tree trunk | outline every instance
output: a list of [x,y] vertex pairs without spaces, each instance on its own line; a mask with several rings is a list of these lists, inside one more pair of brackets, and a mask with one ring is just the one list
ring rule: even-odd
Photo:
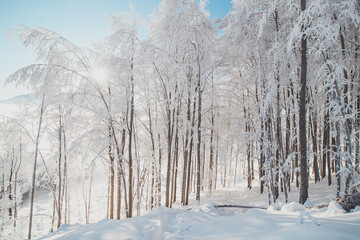
[[[109,214],[110,219],[114,219],[114,193],[115,185],[114,187],[115,182],[115,178],[114,161],[114,157],[112,149],[112,139],[111,128],[109,125],[109,137],[108,135],[109,141],[108,152],[110,164],[110,169],[109,167],[110,173],[110,187],[109,191],[110,195]],[[109,121],[111,121],[110,119]]]
[[[327,162],[331,161],[329,159],[330,152],[329,154],[330,135],[330,131],[329,114],[328,106],[329,102],[329,96],[327,96],[326,99],[324,120],[323,141],[323,149],[322,166],[323,172],[322,170],[321,177],[324,178],[326,177]],[[328,183],[330,186],[331,182],[331,173],[329,169],[328,173],[330,176],[328,180]]]
[[[121,188],[122,182],[121,180],[123,176],[122,177],[121,167],[123,166],[119,166],[122,164],[120,160],[120,158],[118,158],[117,165],[117,209],[116,218],[119,220],[121,217],[121,197],[122,199],[121,192]],[[121,150],[121,156],[125,155],[124,154],[126,137],[126,132],[124,128],[122,131]]]
[[[285,104],[286,108],[286,126],[285,145],[285,161],[287,161],[289,157],[290,153],[290,138],[291,120],[289,103],[286,102]],[[290,176],[289,172],[286,172],[286,177],[288,185],[288,190],[290,193],[291,188],[290,187]],[[289,99],[290,97],[290,90],[288,89],[286,90],[287,94],[287,98],[283,98],[285,99]],[[287,163],[288,165],[290,164],[288,163]],[[284,94],[285,96],[285,93]]]
[[30,209],[29,229],[28,235],[28,239],[31,239],[32,227],[33,214],[34,200],[35,187],[36,173],[37,163],[39,147],[40,140],[40,136],[43,118],[43,116],[45,109],[45,94],[43,94],[42,99],[39,122],[37,134],[35,145],[35,157],[33,169],[32,182],[31,192]]
[[198,122],[197,129],[197,168],[196,173],[197,177],[196,200],[198,202],[200,202],[200,179],[201,155],[201,130],[202,110],[202,97],[201,80],[201,76],[200,59],[198,59],[198,81],[197,85],[198,99],[198,119],[197,124]]
[[[132,149],[132,145],[133,139],[132,141],[133,136],[134,118],[134,85],[133,68],[134,70],[133,62],[133,58],[131,58],[131,62],[130,66],[131,72],[131,80],[130,84],[131,86],[131,90],[130,95],[131,93],[130,108],[130,114],[129,129],[128,156],[129,171],[128,182],[129,187],[128,198],[128,213],[127,217],[129,218],[132,217],[133,207],[133,168]],[[132,39],[133,43],[132,42],[133,53],[134,51],[134,39]]]
[[[167,162],[166,182],[165,203],[165,206],[168,207],[170,206],[169,198],[170,196],[170,190],[171,164],[171,154],[172,145],[171,122],[171,111],[169,106],[168,105],[167,114],[168,121],[167,123],[168,127],[167,125],[167,142],[168,146],[167,157],[168,157]],[[170,94],[170,100],[171,98],[171,92]]]
[[336,168],[335,173],[336,171],[337,186],[337,190],[336,197],[338,197],[340,196],[341,184],[340,166],[341,157],[340,154],[340,131],[339,122],[336,122],[335,126],[336,130],[336,147],[335,162]]
[[[308,179],[307,156],[307,152],[306,119],[306,102],[307,80],[307,38],[304,32],[306,27],[302,24],[302,31],[303,33],[301,39],[301,68],[300,75],[299,112],[299,130],[300,152],[301,163],[300,170],[301,180],[300,189],[300,193],[299,200],[300,204],[304,204],[308,198]],[[304,12],[306,8],[306,0],[301,0],[301,11]]]
[[189,170],[188,166],[190,165],[189,152],[190,154],[189,147],[190,149],[189,143],[189,139],[192,137],[188,134],[193,131],[188,129],[192,127],[191,120],[191,94],[190,90],[191,84],[191,77],[192,76],[188,77],[188,86],[187,107],[186,128],[184,147],[184,151],[183,155],[184,161],[183,169],[182,184],[182,199],[181,201],[183,205],[186,205],[187,187],[187,177]]
[[66,141],[65,128],[64,123],[62,128],[63,140],[63,151],[64,161],[63,180],[63,187],[61,201],[63,204],[64,200],[64,196],[65,198],[65,219],[64,219],[66,224],[68,223],[67,220],[68,215],[67,214],[68,206],[69,202],[67,200],[68,189],[67,172],[68,168],[67,155]]
[[[349,81],[348,73],[346,68],[343,68],[343,73],[345,81],[346,81],[344,87],[344,104],[342,107],[343,111],[342,112],[343,117],[345,117],[345,128],[346,132],[344,142],[344,152],[347,154],[346,159],[346,166],[349,171],[348,176],[347,174],[345,185],[345,189],[344,191],[347,196],[348,192],[348,191],[350,187],[350,182],[352,181],[353,171],[352,161],[353,161],[351,141],[351,135],[352,131],[351,118],[346,117],[343,115],[347,114],[350,115],[351,113],[351,103],[349,103],[349,88],[348,79]],[[342,52],[343,61],[345,62],[346,54],[346,49],[344,37],[343,35],[345,31],[345,26],[340,26],[340,28],[339,32]],[[338,91],[337,85],[336,83],[336,88]],[[342,29],[344,29],[343,33]]]
[[60,105],[59,107],[59,147],[59,151],[58,170],[58,201],[57,199],[58,206],[57,211],[58,219],[57,228],[59,228],[61,224],[62,216],[61,205],[61,200],[62,182],[62,172],[61,168],[62,164],[62,126],[63,128],[62,119],[62,110]]
[[[316,183],[320,181],[320,177],[318,163],[318,156],[317,141],[317,117],[316,110],[314,110],[310,105],[309,110],[309,115],[310,131],[312,139],[313,157],[313,170],[314,174],[315,182]],[[312,93],[312,92],[310,88],[310,92],[312,100],[312,104],[314,104],[313,94]]]
[[17,208],[17,190],[18,172],[19,172],[22,161],[22,144],[20,141],[19,152],[19,163],[17,168],[15,172],[14,187],[14,228],[16,228],[17,218],[18,213]]
[[358,87],[358,91],[356,99],[356,111],[357,111],[355,119],[355,170],[358,174],[360,173],[360,169],[359,165],[360,161],[360,128],[359,130],[360,122],[360,87]]
[[217,133],[216,136],[217,137],[216,144],[216,150],[215,165],[215,175],[214,184],[214,188],[216,191],[217,181],[218,171],[218,167],[219,151],[219,137]]
[[193,109],[191,125],[190,136],[190,143],[188,161],[187,180],[186,199],[186,204],[184,205],[188,205],[189,196],[190,192],[192,177],[192,175],[191,171],[193,168],[192,155],[193,149],[194,131],[195,121],[196,103],[196,99],[194,99],[193,104]]

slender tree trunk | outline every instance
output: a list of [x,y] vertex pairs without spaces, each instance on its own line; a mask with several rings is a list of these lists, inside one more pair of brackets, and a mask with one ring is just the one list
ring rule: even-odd
[[[260,187],[260,194],[262,194],[264,190],[264,185],[265,181],[263,179],[265,176],[265,171],[264,167],[265,159],[264,150],[265,152],[264,143],[264,137],[265,128],[263,119],[261,119],[260,127],[261,129],[261,134],[259,142],[260,153],[259,164],[258,162],[259,170],[258,168],[259,173]],[[260,86],[259,87],[257,83],[255,84],[256,90],[256,101],[259,105],[260,103],[260,93],[261,89],[257,89],[262,86]],[[260,116],[261,112],[261,105],[258,109],[258,113]]]
[[[115,173],[114,158],[113,149],[112,151],[113,138],[111,128],[111,122],[112,120],[113,119],[109,118],[108,135],[108,152],[110,165],[109,169],[110,175],[110,186],[109,193],[110,191],[109,202],[110,200],[109,213],[110,219],[114,219],[114,198],[115,192],[114,194],[115,186]],[[111,91],[110,87],[108,87],[109,99],[110,97],[109,104],[109,108],[110,116],[112,115],[111,110]]]
[[[106,216],[107,220],[109,218],[110,210],[109,211],[110,207],[110,190],[111,186],[110,188],[111,182],[111,177],[109,174],[107,184],[107,203]],[[111,171],[109,166],[109,172]]]
[[45,109],[45,94],[43,94],[42,99],[39,122],[37,134],[35,145],[35,157],[33,170],[32,181],[31,193],[30,208],[29,230],[28,235],[28,239],[31,239],[32,228],[33,218],[34,197],[35,189],[36,172],[38,155],[39,150],[40,136],[43,118],[44,113]]
[[161,206],[161,170],[162,152],[160,144],[161,142],[160,134],[158,134],[158,143],[159,141],[158,148],[158,152],[159,156],[158,163],[158,167],[157,184],[158,200],[158,206]]
[[[210,133],[209,160],[209,189],[211,192],[213,188],[214,174],[214,128],[215,122],[214,103],[213,98],[212,98],[211,103],[210,122],[211,126]],[[214,86],[213,77],[212,80],[212,94],[214,97]],[[234,184],[235,186],[236,178],[236,166],[235,168],[235,175]]]
[[[171,123],[171,111],[168,105],[167,115],[168,121],[167,131],[168,131],[167,135],[168,147],[167,171],[166,178],[166,185],[165,202],[165,206],[168,207],[170,206],[169,198],[170,196],[170,190],[171,164],[171,154],[172,144]],[[171,95],[170,93],[170,97],[171,99]],[[170,104],[169,102],[168,104]]]
[[217,183],[218,171],[218,167],[219,151],[219,137],[217,133],[216,136],[217,137],[216,144],[216,150],[215,165],[215,173],[214,186],[215,191],[216,189]]
[[251,166],[250,162],[251,158],[250,153],[250,145],[248,142],[247,151],[247,169],[248,175],[247,173],[248,177],[247,176],[248,180],[248,184],[247,188],[250,190],[252,187],[252,183],[251,170]]
[[64,159],[63,182],[63,189],[62,193],[61,202],[64,202],[64,196],[65,198],[65,219],[64,219],[66,224],[68,223],[67,220],[68,215],[67,214],[68,206],[69,202],[67,201],[68,187],[67,171],[68,169],[67,152],[66,141],[65,128],[64,123],[62,128],[63,140],[63,153]]
[[9,177],[8,194],[9,203],[8,212],[10,217],[12,217],[12,210],[13,194],[12,196],[13,191],[12,186],[13,182],[13,178],[15,166],[13,165],[17,164],[15,162],[15,151],[13,147],[13,152],[11,157],[10,172]]
[[[56,207],[57,203],[56,202],[56,198],[53,198],[53,210],[52,217],[51,228],[50,232],[53,232],[54,231],[53,227],[54,229],[55,217],[56,211]],[[54,194],[56,191],[56,184],[54,184],[53,189]]]
[[[280,84],[279,67],[280,63],[278,61],[276,64],[276,71],[277,93],[277,98],[276,96],[277,101],[276,128],[276,141],[277,139],[276,155],[275,168],[276,172],[275,183],[275,198],[277,199],[279,196],[279,185],[282,186],[279,181],[281,167],[282,169],[283,160],[281,155],[283,146],[282,147],[281,130],[280,99]],[[278,22],[279,18],[277,9],[275,9],[274,17],[276,30],[278,36],[279,29],[279,25]]]
[[193,149],[194,131],[195,121],[196,103],[196,99],[194,99],[193,104],[193,108],[191,125],[190,136],[190,141],[189,152],[188,161],[187,180],[186,199],[186,204],[184,205],[188,205],[188,203],[190,191],[191,186],[192,176],[191,170],[193,169],[192,155]]
[[[313,170],[315,179],[315,183],[316,183],[320,181],[320,177],[318,163],[318,153],[317,144],[318,140],[317,135],[317,115],[315,110],[311,107],[309,109],[309,115],[310,131],[312,139],[313,157]],[[310,91],[311,96],[312,100],[313,105],[314,103],[314,101],[311,89]]]
[[[117,165],[117,209],[116,218],[119,220],[121,217],[121,197],[122,199],[121,191],[122,180],[121,182],[122,177],[121,167],[123,166],[119,166],[123,163],[120,160],[120,158],[118,158]],[[121,150],[121,156],[125,155],[124,154],[126,137],[126,132],[124,128],[122,131]]]
[[155,142],[154,135],[152,125],[152,120],[151,113],[150,104],[148,104],[148,111],[149,129],[150,137],[151,141],[152,153],[151,172],[151,186],[150,195],[151,193],[150,200],[150,209],[153,209],[154,205],[155,193],[155,167],[156,161]]
[[61,170],[62,164],[62,126],[63,128],[62,119],[62,110],[60,106],[59,107],[59,151],[58,170],[58,201],[57,199],[58,206],[57,211],[58,219],[57,228],[59,228],[61,224],[62,217],[61,200],[62,182],[62,168]]
[[202,111],[202,97],[201,80],[201,76],[200,59],[198,59],[198,81],[197,85],[198,99],[198,119],[197,124],[198,122],[197,129],[197,171],[196,169],[197,176],[197,180],[196,197],[196,201],[200,203],[200,179],[201,155],[201,131]]
[[[228,188],[230,187],[231,177],[232,171],[231,173],[232,167],[232,155],[233,143],[231,140],[230,145],[230,153],[229,158],[228,177]],[[250,172],[250,180],[251,178],[251,170]],[[250,150],[249,152],[249,157],[250,155]]]
[[90,220],[90,216],[91,202],[92,185],[93,179],[94,169],[92,169],[91,172],[90,180],[89,191],[88,199],[87,204],[88,202],[87,207],[87,213],[86,224],[89,224]]
[[356,99],[356,110],[355,125],[355,170],[358,174],[360,173],[360,169],[359,165],[360,161],[360,128],[359,130],[360,124],[360,87],[358,87],[358,91]]
[[[294,112],[293,117],[293,141],[292,148],[294,149],[291,151],[296,153],[295,156],[294,160],[293,165],[295,168],[295,175],[293,170],[292,172],[292,179],[294,180],[295,177],[295,185],[297,189],[299,186],[299,170],[298,172],[299,163],[298,158],[299,160],[298,147],[298,128],[296,119],[296,115]],[[290,82],[291,93],[293,97],[292,104],[294,108],[295,106],[295,97],[294,90],[292,82]],[[298,97],[298,93],[296,97],[297,99]]]
[[[223,175],[223,187],[227,186],[226,185],[227,175],[228,172],[227,171],[228,165],[227,167],[228,163],[228,159],[227,158],[229,157],[227,157],[224,159],[225,163],[225,164],[223,172],[224,172]],[[226,156],[228,152],[228,146],[226,146]]]
[[[186,129],[184,146],[183,161],[183,165],[182,184],[182,195],[181,202],[184,206],[186,203],[186,189],[187,177],[186,179],[187,174],[187,170],[189,153],[189,143],[188,145],[189,137],[189,132],[188,128]],[[188,109],[188,123],[190,122],[189,119],[190,118],[189,113],[190,115],[190,109]]]
[[19,149],[19,163],[17,168],[15,172],[14,187],[14,228],[16,228],[18,212],[17,209],[17,191],[18,173],[19,172],[22,162],[22,144],[20,140]]
[[[202,154],[201,169],[201,190],[204,191],[205,186],[204,181],[205,183],[205,168],[206,152],[206,144],[207,143],[203,142],[203,150]],[[230,182],[229,183],[230,185]]]
[[[299,201],[302,205],[307,201],[308,197],[308,179],[307,156],[307,147],[306,124],[306,102],[307,80],[307,38],[304,32],[306,27],[303,24],[302,29],[303,33],[301,39],[301,60],[300,83],[300,91],[299,96],[300,94],[299,105],[299,130],[300,152],[301,163],[300,170],[301,180]],[[306,0],[301,0],[301,11],[305,12],[306,8]]]
[[[131,90],[130,111],[129,129],[128,154],[129,173],[128,180],[129,189],[128,196],[128,216],[126,217],[132,217],[133,207],[133,172],[132,145],[133,139],[132,141],[133,136],[134,118],[134,78],[132,74],[131,72]],[[133,69],[133,59],[131,59],[131,71],[132,73]],[[134,48],[134,43],[132,45]]]
[[[321,177],[324,178],[326,177],[327,162],[329,162],[329,155],[330,133],[329,113],[328,107],[329,101],[329,96],[327,96],[326,99],[324,120],[323,141],[323,149],[322,166],[322,170]],[[330,175],[330,179],[328,182],[330,186],[331,183],[331,173],[332,172],[328,171],[328,175]]]
[[[235,162],[234,177],[234,187],[236,186],[237,178],[238,160],[239,162],[239,147],[237,144],[237,149]],[[253,160],[252,163],[252,180],[254,180],[254,171]]]
[[188,87],[187,108],[186,129],[184,147],[183,159],[184,158],[183,172],[182,181],[182,199],[181,201],[183,205],[186,205],[187,187],[187,174],[189,170],[188,169],[188,165],[190,165],[189,152],[189,147],[190,149],[189,143],[189,139],[192,137],[188,135],[192,131],[188,129],[191,128],[191,95],[190,91],[191,83],[191,77],[188,77]]
[[[330,151],[329,153],[327,157],[327,162],[328,180],[328,185],[330,186],[332,183],[331,173],[335,172],[334,166],[331,167],[331,165],[335,165],[333,164],[334,160],[333,159],[336,155],[340,149],[337,148],[336,144],[336,140],[334,134],[331,130],[329,134],[330,136],[329,142],[331,140],[329,148],[329,150],[331,150],[331,158],[330,155]],[[331,129],[334,129],[334,123],[330,123],[332,124],[328,127]],[[331,148],[330,147],[331,145]],[[330,127],[331,126],[331,128]]]
[[[286,109],[286,126],[285,145],[285,157],[286,157],[285,161],[287,161],[289,157],[290,153],[290,135],[291,123],[290,108],[288,103],[287,102],[285,103]],[[286,173],[286,177],[288,185],[288,190],[290,193],[290,175],[288,170]],[[288,89],[286,90],[287,94],[287,98],[283,98],[285,99],[289,99],[290,97],[290,90]],[[289,164],[290,163],[287,163],[287,167]],[[284,94],[285,96],[285,93]]]
[[115,182],[115,178],[114,163],[114,158],[112,153],[111,140],[111,133],[109,136],[109,150],[110,168],[110,209],[109,207],[110,215],[110,219],[114,219],[114,193],[115,185],[114,187]]
[[335,156],[336,172],[337,186],[337,190],[336,197],[338,197],[340,196],[341,186],[341,182],[340,167],[340,163],[341,159],[340,154],[340,131],[339,122],[336,122],[335,126],[336,130],[336,148],[337,148]]
[[[176,202],[177,182],[178,169],[179,153],[179,126],[180,110],[181,106],[179,104],[177,107],[176,113],[176,126],[175,130],[174,155],[174,166],[173,173],[174,173],[172,189],[172,202]],[[171,204],[172,206],[172,203]]]

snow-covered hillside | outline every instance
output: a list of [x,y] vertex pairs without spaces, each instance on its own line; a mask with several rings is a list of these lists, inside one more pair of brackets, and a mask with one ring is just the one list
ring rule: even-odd
[[[85,225],[63,225],[58,231],[43,238],[48,240],[53,239],[72,239],[77,240],[104,239],[108,240],[113,239],[204,239],[318,239],[358,239],[360,232],[360,211],[348,214],[332,213],[332,209],[299,211],[298,204],[291,203],[287,205],[284,205],[281,211],[252,209],[241,215],[234,215],[224,216],[210,204],[201,205],[190,210],[178,209],[168,209],[164,207],[160,207],[153,213],[145,216],[132,218],[119,221],[113,220],[104,220],[95,224]],[[308,218],[307,214],[311,214],[321,226],[318,226]],[[300,222],[299,217],[304,214],[304,220]]]
[[[335,185],[328,187],[326,180],[316,184],[311,184],[310,196],[307,208],[297,203],[298,191],[294,189],[290,194],[290,203],[284,204],[282,199],[265,210],[257,209],[223,208],[215,208],[214,205],[225,204],[237,204],[266,207],[266,194],[260,195],[257,187],[249,191],[244,185],[234,188],[217,190],[206,195],[199,206],[194,202],[188,207],[177,206],[173,209],[159,207],[151,213],[143,216],[120,220],[110,220],[106,219],[87,225],[74,224],[70,225],[62,225],[57,231],[42,238],[44,240],[60,239],[81,240],[104,239],[108,240],[129,239],[293,239],[359,239],[360,233],[360,208],[355,209],[352,213],[345,213],[338,204],[332,201],[335,191]],[[329,203],[329,207],[319,208],[315,207]]]

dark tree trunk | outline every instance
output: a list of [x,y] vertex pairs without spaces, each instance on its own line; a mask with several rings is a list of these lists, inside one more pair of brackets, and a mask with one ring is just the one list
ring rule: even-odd
[[196,102],[196,97],[193,102],[193,109],[191,125],[190,136],[190,142],[188,160],[187,181],[186,196],[186,204],[184,205],[188,205],[189,199],[190,190],[191,186],[192,176],[191,170],[193,169],[192,155],[193,149],[194,132],[195,122]]
[[109,125],[109,142],[108,151],[110,163],[110,205],[109,203],[110,207],[110,219],[112,219],[115,217],[113,216],[114,210],[114,185],[115,181],[114,170],[114,158],[112,150],[112,139],[111,132],[111,128]]
[[197,166],[196,173],[197,177],[196,190],[196,201],[200,202],[200,182],[201,174],[200,176],[201,162],[201,130],[202,110],[202,97],[201,80],[201,76],[200,59],[198,59],[198,81],[197,85],[198,99],[198,119],[197,124],[198,122],[197,129]]
[[[170,192],[171,164],[171,157],[172,141],[172,137],[171,128],[172,124],[171,117],[171,113],[170,106],[168,106],[167,113],[168,122],[167,125],[167,134],[168,148],[167,163],[166,182],[165,201],[165,206],[168,207],[170,206]],[[170,100],[171,98],[171,93],[170,95]]]
[[[315,183],[319,182],[320,181],[320,177],[318,163],[318,158],[317,139],[317,117],[316,110],[314,110],[310,105],[309,110],[309,117],[310,129],[310,133],[312,138],[313,158],[313,170],[315,179]],[[310,88],[310,92],[312,100],[312,104],[314,104],[313,93],[312,95],[312,91]]]
[[[324,123],[323,138],[323,149],[322,166],[322,170],[321,177],[324,178],[326,177],[327,168],[327,164],[330,160],[329,159],[330,152],[329,154],[330,136],[330,132],[329,113],[328,109],[329,100],[329,96],[327,96],[325,107]],[[330,179],[329,186],[331,183],[331,173],[329,169],[328,174],[330,175]]]
[[[299,131],[300,153],[301,162],[300,171],[301,178],[300,191],[299,201],[302,205],[307,201],[308,197],[308,179],[307,156],[307,152],[306,119],[306,102],[307,80],[307,41],[306,36],[304,32],[306,27],[303,24],[302,29],[303,34],[301,38],[301,68],[300,75],[299,110]],[[306,7],[306,0],[301,0],[301,11],[305,11]]]
[[61,224],[62,216],[61,217],[62,208],[61,210],[62,203],[61,199],[62,181],[62,172],[61,168],[62,164],[62,126],[63,128],[62,120],[62,116],[61,107],[59,107],[59,128],[58,132],[59,136],[59,151],[58,170],[58,198],[57,202],[58,204],[57,211],[58,219],[57,228],[59,228]]
[[[129,171],[128,182],[129,186],[128,199],[128,218],[132,217],[133,207],[133,169],[132,148],[132,144],[134,121],[134,80],[132,75],[131,78],[131,90],[130,95],[131,93],[130,106],[130,113],[129,128],[129,132],[128,153],[128,157]],[[133,62],[131,62],[131,70],[133,70]]]
[[[214,179],[213,175],[214,155],[214,121],[215,115],[213,112],[211,115],[211,121],[210,119],[211,124],[210,137],[210,148],[209,165],[209,190],[211,191],[213,188],[213,183]],[[213,101],[211,107],[212,109],[213,107]],[[236,174],[235,176],[235,182],[236,180]],[[236,172],[236,169],[235,170]]]
[[187,180],[188,172],[189,170],[188,165],[190,165],[190,158],[189,160],[190,152],[189,150],[190,146],[190,138],[191,138],[190,134],[191,130],[190,131],[191,125],[191,90],[190,92],[191,84],[191,75],[189,75],[188,78],[188,86],[187,107],[186,128],[186,129],[184,145],[184,150],[183,157],[184,161],[183,166],[182,187],[182,196],[181,203],[186,206],[187,186]]
[[[285,161],[287,160],[290,154],[290,138],[291,120],[289,103],[286,102],[285,104],[286,108],[286,123],[285,148]],[[288,190],[290,193],[290,176],[289,172],[286,172],[285,176],[286,175]],[[287,94],[287,97],[283,99],[289,99],[290,97],[290,90],[288,89],[286,90]],[[289,164],[288,162],[287,164]],[[284,94],[285,96],[285,93]]]
[[335,169],[336,174],[337,186],[337,190],[336,197],[338,197],[340,196],[341,184],[340,166],[340,160],[341,162],[340,155],[340,131],[339,122],[336,122],[335,126],[336,130],[336,144],[335,161],[336,171]]

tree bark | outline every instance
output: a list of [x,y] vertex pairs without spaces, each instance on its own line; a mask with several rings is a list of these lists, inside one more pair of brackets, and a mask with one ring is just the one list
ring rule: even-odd
[[[133,136],[134,118],[134,80],[133,71],[134,67],[133,62],[133,58],[132,56],[130,65],[131,73],[131,77],[130,88],[131,86],[130,92],[131,96],[130,103],[130,110],[129,131],[128,154],[129,174],[128,183],[129,187],[128,198],[128,213],[127,217],[130,218],[132,217],[133,207],[133,168],[132,149],[132,145],[133,139],[132,141]],[[134,53],[134,39],[132,39],[132,50]]]
[[197,168],[196,172],[197,176],[197,181],[196,186],[197,184],[196,193],[196,201],[200,202],[200,181],[201,175],[200,177],[201,157],[201,133],[202,107],[202,98],[201,79],[201,71],[199,59],[198,60],[198,81],[197,85],[198,97],[198,111],[197,140]]
[[38,155],[40,139],[41,128],[42,126],[43,117],[45,110],[45,94],[43,94],[42,99],[41,107],[40,112],[40,116],[37,134],[35,145],[35,157],[33,169],[32,182],[31,192],[30,209],[29,229],[28,235],[28,239],[31,239],[33,218],[34,197],[35,189],[36,172]]
[[[306,119],[306,102],[307,80],[307,37],[304,32],[306,27],[302,24],[302,31],[303,33],[301,37],[301,68],[300,75],[299,112],[299,130],[300,152],[301,163],[300,170],[301,179],[300,188],[300,193],[299,200],[300,204],[304,204],[308,198],[308,179],[307,156],[307,152]],[[303,13],[306,9],[306,0],[301,0],[301,10]]]

